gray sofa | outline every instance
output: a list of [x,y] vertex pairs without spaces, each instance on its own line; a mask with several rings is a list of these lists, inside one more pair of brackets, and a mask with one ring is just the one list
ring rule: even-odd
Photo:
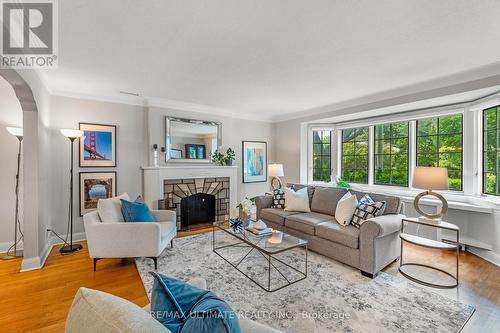
[[[399,197],[369,193],[374,201],[386,201],[386,207],[383,215],[368,220],[358,229],[351,225],[341,226],[335,219],[335,210],[338,202],[346,192],[345,189],[330,187],[308,186],[311,211],[310,213],[284,211],[283,209],[272,208],[273,197],[269,195],[256,197],[257,219],[261,219],[270,227],[280,230],[308,241],[308,248],[314,251],[356,268],[364,275],[372,278],[382,269],[399,258],[400,250],[400,240],[399,236],[403,215],[404,207]],[[351,193],[356,195],[359,201],[366,193],[350,190]],[[293,184],[297,190],[303,188],[303,185]]]

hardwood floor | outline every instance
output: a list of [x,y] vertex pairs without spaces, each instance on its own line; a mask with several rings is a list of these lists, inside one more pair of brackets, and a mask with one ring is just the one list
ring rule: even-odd
[[[59,246],[54,247],[43,269],[19,274],[21,260],[0,261],[0,277],[2,284],[0,291],[0,332],[63,332],[66,317],[74,295],[80,286],[101,290],[127,299],[140,306],[146,305],[149,301],[133,260],[109,259],[99,261],[97,273],[93,271],[92,262],[88,255],[85,241],[80,243],[85,247],[82,251],[62,256],[58,253]],[[431,289],[449,297],[459,299],[477,307],[476,312],[463,331],[470,332],[500,332],[500,268],[478,257],[463,251],[460,255],[460,285],[458,289],[447,290]],[[409,245],[406,249],[405,259],[424,261],[432,260],[443,264],[445,268],[452,268],[454,258],[449,254],[438,254]],[[397,270],[398,264],[394,263],[384,270],[391,274],[399,274]],[[195,230],[197,231],[180,233],[180,237],[204,232],[208,230]]]
[[[500,267],[488,262],[483,259],[468,252],[460,252],[459,259],[459,284],[458,288],[448,289],[441,289],[422,286],[422,287],[450,298],[462,301],[462,302],[476,306],[476,310],[472,317],[463,329],[463,332],[500,332]],[[456,259],[454,251],[443,251],[428,249],[409,244],[406,244],[404,248],[404,262],[414,262],[432,264],[454,274]],[[430,282],[439,283],[449,282],[449,280],[441,279],[434,273],[429,274],[428,270],[414,269],[412,273],[414,273],[420,278]],[[383,270],[390,274],[402,276],[398,271],[399,262],[391,264]]]

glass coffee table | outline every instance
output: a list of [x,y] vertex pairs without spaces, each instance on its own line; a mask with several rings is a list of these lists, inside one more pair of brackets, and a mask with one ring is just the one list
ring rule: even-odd
[[304,240],[283,232],[276,233],[272,236],[258,236],[246,230],[238,231],[228,228],[227,223],[216,221],[213,225],[213,251],[232,266],[265,291],[274,292],[298,282],[307,278],[308,252],[308,241]]

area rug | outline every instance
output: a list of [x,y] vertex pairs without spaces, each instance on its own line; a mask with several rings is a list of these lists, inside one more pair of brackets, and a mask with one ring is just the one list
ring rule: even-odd
[[[313,252],[309,252],[308,261],[308,275],[306,279],[272,293],[264,291],[212,251],[212,234],[203,234],[174,240],[174,249],[167,248],[158,260],[158,272],[184,281],[199,277],[206,279],[208,288],[227,301],[238,314],[265,324],[285,332],[300,318],[313,318],[318,332],[459,332],[474,312],[474,307],[424,289],[402,277],[395,276],[381,272],[375,279],[364,278],[358,270]],[[267,278],[266,261],[260,253],[253,251],[239,266],[247,272],[254,272],[253,278]],[[136,265],[149,296],[154,280],[148,272],[154,270],[152,259],[136,259]],[[305,264],[303,250],[298,249],[283,255],[281,259],[298,266]],[[227,257],[244,257],[247,251],[243,248],[228,249]],[[233,241],[219,232],[217,236],[228,242]]]

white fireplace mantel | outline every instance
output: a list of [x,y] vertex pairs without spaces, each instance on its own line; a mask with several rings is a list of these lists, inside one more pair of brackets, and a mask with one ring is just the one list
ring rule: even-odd
[[211,178],[213,177],[229,177],[230,181],[230,211],[231,217],[237,216],[237,166],[194,165],[177,165],[173,166],[149,167],[142,167],[143,175],[143,194],[145,202],[151,207],[157,208],[157,201],[164,199],[164,180],[181,179]]

